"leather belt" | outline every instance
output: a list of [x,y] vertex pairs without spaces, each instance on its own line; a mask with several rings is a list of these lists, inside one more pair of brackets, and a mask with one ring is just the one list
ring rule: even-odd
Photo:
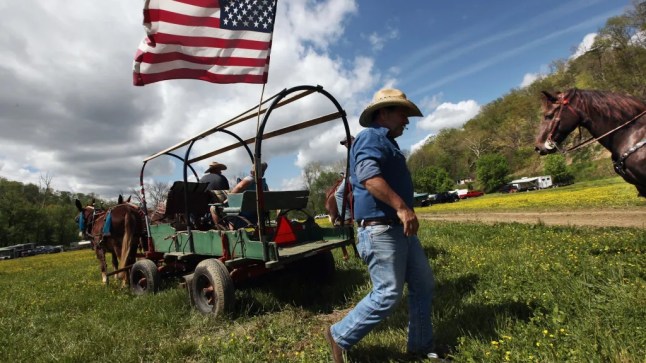
[[361,227],[371,226],[384,225],[400,225],[402,224],[401,220],[398,219],[400,218],[376,218],[372,219],[364,219],[357,222],[358,226]]

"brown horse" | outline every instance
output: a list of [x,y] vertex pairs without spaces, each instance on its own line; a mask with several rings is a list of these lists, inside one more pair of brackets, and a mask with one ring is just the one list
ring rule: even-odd
[[112,256],[112,263],[114,271],[119,271],[118,276],[124,286],[128,283],[128,276],[126,267],[131,265],[135,262],[137,249],[139,242],[143,242],[145,224],[141,210],[128,202],[124,203],[120,195],[119,204],[106,211],[95,208],[93,203],[84,207],[78,199],[74,202],[80,213],[77,219],[82,233],[91,241],[100,265],[103,284],[108,282],[107,268],[105,258],[105,253],[110,252]]
[[[341,224],[341,212],[338,207],[336,196],[336,191],[339,186],[347,179],[342,178],[337,180],[334,185],[327,189],[325,193],[325,207],[328,213],[330,221],[334,224]],[[345,218],[350,224],[352,220],[353,201],[351,185],[348,182],[345,191],[345,200],[346,206],[350,211],[350,215],[345,215]]]
[[[615,171],[626,181],[636,186],[640,196],[646,197],[646,103],[634,97],[610,92],[587,90],[571,89],[565,92],[553,95],[543,90],[543,102],[542,106],[544,119],[540,126],[539,132],[536,140],[535,150],[542,155],[559,151],[567,152],[574,150],[591,142],[597,141],[611,152]],[[568,150],[560,150],[559,145],[576,127],[582,127],[588,130],[592,138]]]

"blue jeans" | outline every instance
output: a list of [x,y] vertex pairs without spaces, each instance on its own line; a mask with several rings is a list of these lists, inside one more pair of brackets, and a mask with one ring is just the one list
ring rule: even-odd
[[403,232],[403,226],[378,226],[358,227],[358,240],[357,249],[363,261],[367,264],[372,284],[372,290],[342,320],[331,327],[331,334],[339,346],[346,350],[356,344],[378,324],[394,311],[403,294],[404,283],[408,284],[408,299],[409,315],[407,352],[420,353],[429,352],[432,348],[431,306],[434,283],[433,273],[417,236],[406,237]]

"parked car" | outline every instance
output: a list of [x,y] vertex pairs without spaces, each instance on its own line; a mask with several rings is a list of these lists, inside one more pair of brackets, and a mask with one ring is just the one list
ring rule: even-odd
[[443,203],[450,203],[455,202],[460,200],[459,196],[455,193],[451,192],[443,192],[441,193],[429,195],[429,197],[423,203],[423,207],[425,202],[426,205],[438,204]]
[[427,193],[422,193],[414,192],[414,207],[424,207],[430,205],[430,203],[428,203],[428,198],[429,194]]
[[518,192],[518,188],[516,185],[512,184],[506,184],[499,188],[498,191],[501,193],[513,193]]
[[482,196],[485,194],[484,192],[475,190],[471,190],[473,191],[468,191],[468,192],[459,196],[460,199],[464,199]]

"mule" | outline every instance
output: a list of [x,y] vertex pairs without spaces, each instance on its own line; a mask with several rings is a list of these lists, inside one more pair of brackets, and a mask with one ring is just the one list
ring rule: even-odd
[[[541,156],[558,151],[567,152],[575,150],[591,142],[597,141],[610,151],[615,171],[627,182],[636,186],[640,197],[646,197],[646,103],[634,97],[611,92],[591,90],[571,89],[565,92],[560,92],[554,95],[543,90],[542,108],[543,117],[536,140],[535,149]],[[578,127],[586,128],[592,137],[584,142],[572,148],[563,151],[559,145]]]
[[105,253],[110,251],[113,271],[119,271],[117,275],[124,287],[128,282],[128,272],[126,267],[131,265],[135,262],[137,246],[144,243],[144,234],[145,223],[142,212],[138,207],[123,200],[120,195],[119,204],[106,211],[95,208],[94,202],[84,207],[78,199],[74,202],[80,213],[77,218],[80,230],[85,237],[91,241],[100,265],[103,284],[108,284],[108,277]]

